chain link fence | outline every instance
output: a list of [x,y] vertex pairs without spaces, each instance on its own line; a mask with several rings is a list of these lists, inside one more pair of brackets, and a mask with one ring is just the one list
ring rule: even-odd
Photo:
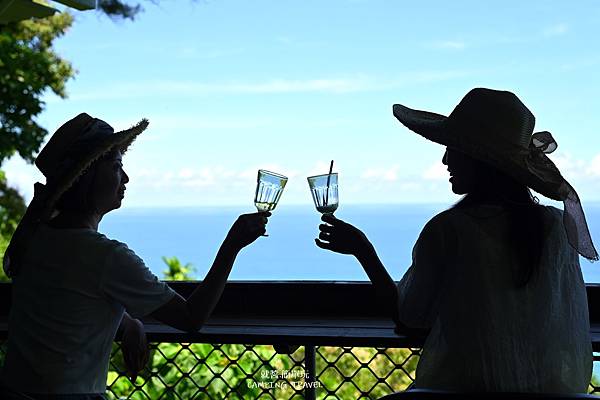
[[[376,399],[393,392],[404,390],[413,382],[420,349],[322,346],[314,348],[314,353],[306,351],[312,347],[300,347],[290,354],[278,354],[271,345],[259,345],[186,343],[152,343],[149,364],[134,381],[127,377],[119,344],[114,343],[107,383],[107,398],[112,399],[152,400],[249,399]],[[314,376],[310,377],[305,360],[314,354]],[[600,382],[594,377],[590,385],[590,393],[600,394]],[[4,360],[5,342],[0,344],[0,365]],[[594,353],[594,365],[600,363],[600,353]]]
[[114,346],[108,382],[108,394],[111,399],[302,399],[313,396],[318,399],[339,399],[378,398],[386,394],[405,389],[414,379],[414,373],[418,359],[418,349],[367,348],[351,347],[316,347],[314,362],[315,369],[313,378],[305,367],[306,347],[301,347],[291,354],[278,354],[272,346],[262,345],[155,343],[151,345],[151,362],[134,382],[125,376],[123,363],[118,344]]

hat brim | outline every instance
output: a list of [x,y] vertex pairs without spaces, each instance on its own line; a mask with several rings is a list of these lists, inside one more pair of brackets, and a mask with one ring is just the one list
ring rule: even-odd
[[56,203],[60,198],[90,166],[93,162],[97,160],[107,153],[115,149],[119,149],[121,153],[125,153],[134,140],[147,128],[149,123],[147,119],[143,119],[130,128],[101,138],[90,144],[91,149],[70,165],[66,171],[62,171],[55,180],[47,182],[46,188],[46,196],[44,208],[41,217],[41,221],[46,221],[52,217]]
[[454,129],[446,116],[426,111],[412,109],[399,104],[393,104],[393,114],[403,125],[414,132],[431,141],[465,153],[502,171],[537,192],[554,200],[563,201],[571,191],[571,187],[562,176],[554,163],[542,151],[524,152],[520,147],[508,152],[500,152],[497,148],[486,146],[486,142],[474,143],[468,141],[460,140],[461,136]]
[[443,115],[421,110],[412,109],[400,104],[393,104],[393,114],[401,123],[414,132],[417,133],[427,139],[442,145],[448,145],[448,130],[447,123],[448,117]]

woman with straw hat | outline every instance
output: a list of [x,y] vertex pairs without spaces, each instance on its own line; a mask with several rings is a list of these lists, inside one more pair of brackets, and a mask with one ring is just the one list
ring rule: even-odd
[[[442,160],[448,169],[453,193],[465,195],[456,205],[432,218],[423,229],[414,247],[412,264],[399,283],[393,281],[378,257],[374,247],[359,229],[332,216],[324,215],[317,246],[336,252],[354,255],[362,265],[380,295],[390,303],[390,312],[399,327],[430,329],[417,367],[415,387],[446,390],[578,393],[587,391],[592,369],[592,353],[586,291],[579,264],[578,253],[590,260],[598,260],[577,193],[546,155],[558,147],[549,132],[533,133],[535,118],[514,93],[478,88],[469,92],[448,117],[395,104],[393,110],[397,119],[411,130],[432,141],[447,146]],[[564,203],[564,211],[539,204],[529,189]]]
[[107,371],[112,342],[119,327],[122,331],[122,345],[126,362],[133,375],[143,367],[148,352],[141,323],[136,318],[148,315],[176,328],[188,331],[198,330],[208,318],[220,297],[238,252],[263,234],[269,213],[242,214],[228,232],[206,277],[186,300],[154,276],[139,257],[123,243],[109,239],[98,232],[98,224],[105,214],[120,207],[129,179],[122,166],[122,156],[134,139],[146,129],[148,122],[144,119],[130,129],[116,133],[106,122],[83,113],[68,121],[57,130],[37,157],[36,165],[46,177],[46,185],[36,183],[34,196],[5,253],[4,268],[13,281],[7,354],[0,378],[0,398],[64,399],[102,399],[106,388]]

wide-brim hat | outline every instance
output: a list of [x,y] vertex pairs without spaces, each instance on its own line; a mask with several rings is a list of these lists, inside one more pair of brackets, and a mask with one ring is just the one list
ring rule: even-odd
[[46,178],[46,184],[36,183],[34,187],[34,195],[24,215],[16,229],[6,250],[4,257],[3,267],[8,276],[15,276],[19,270],[22,256],[26,250],[28,240],[41,222],[46,222],[54,215],[56,204],[61,197],[85,172],[94,162],[109,152],[117,149],[124,153],[135,139],[148,127],[148,121],[143,119],[129,129],[117,132],[106,122],[85,113],[81,113],[58,128],[41,151],[35,161],[36,165]]
[[546,155],[557,149],[557,143],[548,131],[534,133],[535,117],[516,95],[510,92],[481,88],[475,88],[467,93],[449,116],[421,110],[412,109],[400,104],[393,104],[393,114],[406,127],[427,139],[461,152],[486,163],[505,173],[535,191],[547,197],[564,203],[564,223],[570,243],[585,257],[591,260],[598,260],[598,255],[593,245],[578,195],[556,166]]
[[129,129],[116,132],[108,123],[85,113],[81,113],[58,128],[36,158],[35,163],[38,168],[46,178],[44,205],[40,218],[45,221],[51,216],[57,202],[60,198],[94,162],[110,151],[117,149],[125,153],[134,140],[148,127],[148,121],[143,119]]

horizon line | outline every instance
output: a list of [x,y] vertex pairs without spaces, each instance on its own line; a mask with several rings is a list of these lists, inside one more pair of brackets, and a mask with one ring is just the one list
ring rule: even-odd
[[[120,207],[117,211],[156,209],[188,209],[211,208],[254,208],[253,204],[251,203],[213,204],[183,205],[140,205]],[[450,206],[461,200],[458,198],[454,201],[431,201],[423,202],[411,201],[389,202],[379,202],[363,203],[361,202],[345,203],[344,206],[417,206]],[[310,203],[290,203],[282,205],[278,205],[278,209],[290,207],[305,207],[314,208],[314,204]],[[600,206],[600,199],[595,200],[589,200],[585,202],[584,207],[587,205]],[[553,203],[561,203],[550,200],[546,203],[541,202],[542,205],[552,205]]]

